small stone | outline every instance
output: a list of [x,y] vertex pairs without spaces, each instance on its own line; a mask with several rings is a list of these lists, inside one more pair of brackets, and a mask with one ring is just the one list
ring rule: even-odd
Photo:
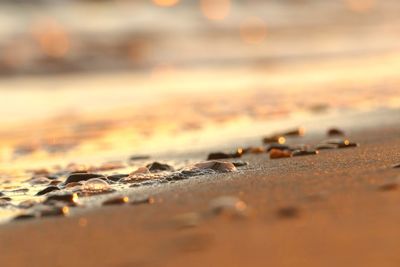
[[13,220],[18,220],[16,221],[23,220],[32,219],[37,217],[37,215],[33,213],[29,213],[25,214],[20,214],[16,216],[15,216]]
[[72,174],[66,179],[65,184],[71,183],[72,182],[76,182],[85,181],[89,180],[93,178],[105,178],[105,176],[100,174],[88,173],[76,173]]
[[400,168],[400,162],[399,164],[393,165],[393,168]]
[[54,180],[50,182],[49,185],[53,185],[54,186],[59,184],[62,182],[59,180]]
[[46,217],[61,216],[65,216],[69,214],[69,207],[67,206],[62,206],[58,207],[53,207],[44,209],[39,212],[41,218],[42,217]]
[[38,196],[40,196],[48,193],[54,191],[59,190],[61,189],[56,186],[50,186],[42,190],[35,194]]
[[269,146],[267,147],[266,151],[269,152],[273,149],[286,150],[291,150],[291,148],[287,145],[285,145],[276,143],[274,144],[267,145]]
[[296,150],[292,152],[292,156],[302,156],[313,155],[317,155],[319,153],[318,150]]
[[229,196],[224,196],[216,198],[210,202],[209,211],[210,209],[211,214],[216,215],[221,215],[231,217],[243,217],[247,216],[247,207],[246,203],[239,199],[235,197]]
[[107,180],[108,179],[114,182],[117,182],[123,178],[125,178],[129,176],[129,174],[114,174],[116,175],[111,175],[107,176]]
[[236,167],[241,167],[249,165],[249,163],[245,161],[237,160],[235,161],[230,162]]
[[[210,153],[207,158],[207,160],[215,160],[222,159],[237,158],[241,157],[242,154],[238,152],[234,153],[226,153],[220,152],[216,152],[214,153]],[[239,151],[242,152],[242,150]]]
[[146,204],[151,204],[155,203],[155,199],[152,197],[148,197],[148,198],[131,201],[133,202],[129,203],[133,205]]
[[329,140],[325,142],[328,144],[332,144],[337,146],[337,148],[347,148],[356,147],[359,145],[356,143],[348,141],[350,140],[345,139],[341,140],[342,139],[332,139],[334,140]]
[[116,196],[118,197],[111,198],[103,202],[102,205],[118,205],[125,204],[129,202],[129,198],[126,196]]
[[205,161],[207,162],[203,162],[195,164],[194,167],[200,169],[209,169],[213,170],[217,172],[232,172],[237,171],[237,170],[233,163],[229,162],[217,161]]
[[244,155],[245,154],[261,154],[266,152],[266,151],[265,147],[261,146],[257,146],[259,147],[251,147],[243,148],[242,150]]
[[172,171],[174,170],[173,167],[167,164],[163,164],[158,162],[154,162],[145,166],[150,170],[150,172],[167,171]]
[[381,185],[379,188],[380,191],[390,191],[397,190],[399,187],[400,186],[396,183],[386,183],[388,184]]
[[65,184],[65,188],[72,188],[77,186],[81,186],[83,184],[79,182],[70,182],[72,183],[68,183],[66,186]]
[[142,174],[150,174],[150,170],[146,167],[139,167],[138,169],[130,173],[129,176],[133,175]]
[[294,218],[299,216],[299,212],[300,213],[298,208],[291,206],[287,206],[289,207],[283,207],[277,210],[277,213],[278,217],[285,218]]
[[292,152],[288,150],[272,149],[271,149],[269,153],[271,159],[286,158],[288,158],[292,156]]
[[262,141],[263,141],[264,144],[269,144],[273,143],[284,144],[286,141],[285,137],[279,135],[275,135],[275,136],[264,137]]
[[32,200],[27,200],[20,202],[18,205],[19,208],[24,209],[28,209],[36,205],[37,203],[36,201]]
[[109,184],[105,181],[101,179],[97,178],[92,178],[84,183],[82,187],[82,192],[86,193],[95,194],[107,192],[111,192],[111,188]]
[[133,155],[135,156],[131,156],[129,159],[129,161],[133,161],[146,160],[150,159],[150,156],[146,155]]
[[0,200],[11,201],[12,199],[12,198],[4,196],[5,197],[0,197]]
[[78,199],[78,195],[75,193],[67,193],[69,194],[56,195],[52,195],[47,197],[47,198],[44,202],[45,204],[53,202],[62,202],[74,205],[76,204]]
[[343,136],[345,135],[344,131],[341,130],[337,128],[331,128],[327,131],[327,135],[330,136]]
[[4,193],[0,191],[0,197],[5,195],[4,194]]

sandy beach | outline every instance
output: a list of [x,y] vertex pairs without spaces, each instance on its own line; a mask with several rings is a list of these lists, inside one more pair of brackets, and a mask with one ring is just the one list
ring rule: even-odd
[[[349,130],[349,138],[359,143],[360,147],[320,151],[319,155],[270,160],[266,154],[243,156],[250,164],[236,173],[208,175],[151,188],[142,191],[143,196],[152,196],[155,200],[153,204],[115,206],[75,212],[69,218],[55,218],[16,222],[0,226],[0,262],[7,262],[7,266],[259,266],[398,266],[400,262],[398,251],[400,237],[398,208],[400,202],[399,169],[392,167],[399,162],[400,129],[398,123]],[[244,212],[213,213],[209,203],[220,196],[233,196],[243,201],[247,207]],[[316,135],[297,141],[315,143],[326,137]],[[393,113],[393,119],[399,116]]]

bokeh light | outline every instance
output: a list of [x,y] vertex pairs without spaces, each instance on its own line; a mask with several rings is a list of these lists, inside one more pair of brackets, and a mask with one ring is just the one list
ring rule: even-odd
[[231,7],[231,3],[230,0],[200,0],[200,5],[202,13],[207,19],[212,20],[222,20],[226,18],[229,15]]

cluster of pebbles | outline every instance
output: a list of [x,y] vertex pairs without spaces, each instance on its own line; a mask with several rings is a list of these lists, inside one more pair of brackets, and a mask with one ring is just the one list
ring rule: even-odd
[[[347,139],[343,131],[338,129],[329,129],[327,135],[332,138],[313,146],[304,144],[296,145],[286,145],[287,139],[300,137],[304,136],[304,129],[300,128],[264,137],[262,146],[239,148],[234,153],[215,152],[209,154],[206,161],[195,163],[185,167],[177,168],[168,164],[155,161],[140,167],[129,173],[103,173],[126,167],[122,162],[109,162],[96,167],[86,167],[75,164],[70,164],[66,168],[53,172],[44,169],[32,170],[33,177],[27,181],[33,188],[40,187],[32,198],[16,203],[13,199],[13,195],[32,193],[31,188],[22,188],[0,191],[0,208],[10,208],[20,211],[13,219],[17,220],[68,215],[71,209],[84,207],[87,199],[92,196],[102,196],[98,202],[103,206],[116,205],[125,205],[150,204],[155,202],[154,198],[150,197],[130,199],[127,195],[122,195],[121,189],[151,185],[157,185],[209,174],[235,172],[249,163],[238,159],[244,155],[249,154],[263,155],[268,154],[270,159],[276,159],[302,156],[317,155],[320,150],[350,148],[356,147],[359,145]],[[236,217],[244,217],[247,213],[247,207],[245,203],[234,197],[221,197],[211,202],[209,212],[200,216],[189,216],[183,217],[192,222],[201,218],[224,214]],[[279,211],[280,216],[287,217],[296,216],[297,212],[290,207]],[[149,156],[132,156],[127,162],[144,162],[149,160]],[[391,190],[384,187],[382,190]],[[400,168],[397,164],[394,168]]]

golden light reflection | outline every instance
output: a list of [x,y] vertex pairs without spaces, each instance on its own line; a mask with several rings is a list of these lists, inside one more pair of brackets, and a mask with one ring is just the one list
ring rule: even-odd
[[179,0],[152,0],[154,4],[159,5],[157,6],[167,7],[171,7],[177,5],[179,2]]
[[265,39],[267,35],[267,27],[265,22],[261,19],[257,17],[250,17],[242,22],[240,26],[240,34],[241,38],[245,43],[252,44],[258,44],[262,43]]
[[230,0],[201,0],[200,3],[201,10],[203,15],[208,19],[213,20],[222,20],[226,18],[229,15],[231,7],[231,3]]
[[40,22],[33,26],[32,31],[32,35],[34,39],[40,48],[41,52],[51,57],[58,58],[64,57],[68,53],[70,49],[70,42],[69,37],[67,33],[62,25],[56,21],[52,19],[47,19]]
[[360,13],[364,13],[369,11],[374,8],[376,4],[375,0],[344,0],[345,4],[347,8],[354,12]]

